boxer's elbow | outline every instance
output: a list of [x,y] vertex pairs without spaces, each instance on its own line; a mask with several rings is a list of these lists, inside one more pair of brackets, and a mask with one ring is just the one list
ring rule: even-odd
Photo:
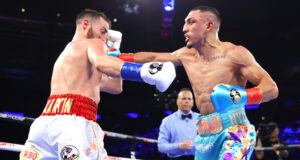
[[119,88],[118,88],[115,90],[114,91],[112,94],[116,94],[114,95],[121,94],[123,92],[123,88],[121,87]]
[[275,86],[273,90],[273,95],[275,100],[278,96],[279,94],[279,91],[277,85],[275,83]]
[[117,95],[117,94],[121,94],[123,91],[122,87],[120,88],[115,88],[111,89],[113,88],[107,89],[103,89],[102,91],[107,93]]
[[276,99],[278,97],[279,91],[277,86],[275,82],[274,81],[271,85],[271,90],[270,94],[271,92],[270,96],[271,98],[269,99]]
[[118,91],[114,91],[110,92],[110,94],[117,95],[122,93],[122,89],[120,92],[120,90]]
[[115,95],[120,94],[123,92],[123,88],[122,83],[121,81],[118,85],[115,85],[114,89],[113,89],[111,94],[117,94]]

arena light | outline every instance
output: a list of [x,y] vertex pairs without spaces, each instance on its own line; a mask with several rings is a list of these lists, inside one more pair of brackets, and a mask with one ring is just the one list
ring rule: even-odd
[[147,112],[145,115],[146,118],[149,118],[150,116],[149,112],[148,114]]
[[173,35],[173,24],[172,24],[174,12],[174,8],[175,0],[163,0],[163,7],[162,5],[163,10],[162,15],[161,32],[161,38],[163,38],[172,37]]
[[256,109],[260,107],[260,105],[256,104],[258,105],[245,105],[245,109]]
[[163,8],[167,11],[171,11],[172,10],[171,6],[166,6]]
[[174,9],[174,0],[163,0],[163,2],[164,10],[170,12],[168,11],[173,11]]
[[172,111],[168,110],[167,111],[166,109],[165,114],[168,115],[172,114]]
[[101,119],[101,115],[97,115],[96,119],[98,120]]
[[127,116],[131,118],[135,118],[134,119],[138,118],[139,114],[137,113],[127,113]]

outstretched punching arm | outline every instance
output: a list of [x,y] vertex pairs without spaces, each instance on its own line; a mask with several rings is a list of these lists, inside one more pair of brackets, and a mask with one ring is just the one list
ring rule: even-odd
[[88,48],[88,57],[91,63],[95,66],[98,71],[103,73],[109,76],[117,78],[121,76],[123,80],[136,81],[143,82],[147,83],[151,85],[155,85],[159,91],[164,92],[168,88],[175,78],[176,74],[174,65],[170,62],[163,63],[157,62],[153,63],[137,64],[126,62],[114,57],[106,55],[105,46],[104,41],[92,39],[87,42],[89,47]]
[[193,54],[197,52],[194,48],[190,49],[186,47],[183,47],[173,52],[169,53],[150,52],[138,52],[134,54],[134,58],[136,63],[143,63],[157,61],[163,62],[168,61],[170,61],[174,63],[174,65],[178,66],[182,65],[180,58],[182,55],[187,54]]
[[195,49],[190,49],[186,47],[183,47],[173,52],[164,52],[166,53],[158,52],[138,52],[134,54],[132,53],[122,53],[119,51],[122,38],[122,33],[118,31],[113,30],[109,30],[107,38],[108,39],[107,44],[108,48],[107,51],[107,55],[117,57],[127,62],[143,63],[150,62],[165,62],[169,61],[174,63],[173,64],[177,66],[182,65],[180,59],[181,54],[189,54],[197,52]]

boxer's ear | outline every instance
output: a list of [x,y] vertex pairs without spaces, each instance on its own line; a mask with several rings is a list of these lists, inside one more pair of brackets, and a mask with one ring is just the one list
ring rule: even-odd
[[89,23],[90,22],[86,19],[85,18],[82,22],[82,27],[84,30],[88,27]]
[[211,21],[209,21],[206,26],[206,28],[209,32],[210,31],[214,28],[215,24]]

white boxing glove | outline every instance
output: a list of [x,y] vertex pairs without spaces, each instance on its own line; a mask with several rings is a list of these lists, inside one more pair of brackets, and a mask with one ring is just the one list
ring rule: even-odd
[[105,44],[109,45],[107,46],[113,48],[117,50],[119,50],[121,45],[122,37],[122,33],[118,31],[114,30],[109,30],[107,36],[107,43]]
[[141,77],[143,80],[145,82],[152,85],[155,85],[157,89],[161,92],[162,92],[166,91],[176,77],[176,73],[174,64],[171,62],[167,62],[163,63],[159,62],[153,62],[149,63],[146,63],[142,66],[141,71]]
[[142,64],[138,64],[127,62],[125,62],[122,67],[121,70],[121,76],[123,80],[125,80],[143,82],[147,83],[151,85],[155,85],[157,89],[161,92],[162,92],[166,91],[176,77],[175,67],[173,63],[171,62],[167,62],[163,63],[159,62],[154,62]]

